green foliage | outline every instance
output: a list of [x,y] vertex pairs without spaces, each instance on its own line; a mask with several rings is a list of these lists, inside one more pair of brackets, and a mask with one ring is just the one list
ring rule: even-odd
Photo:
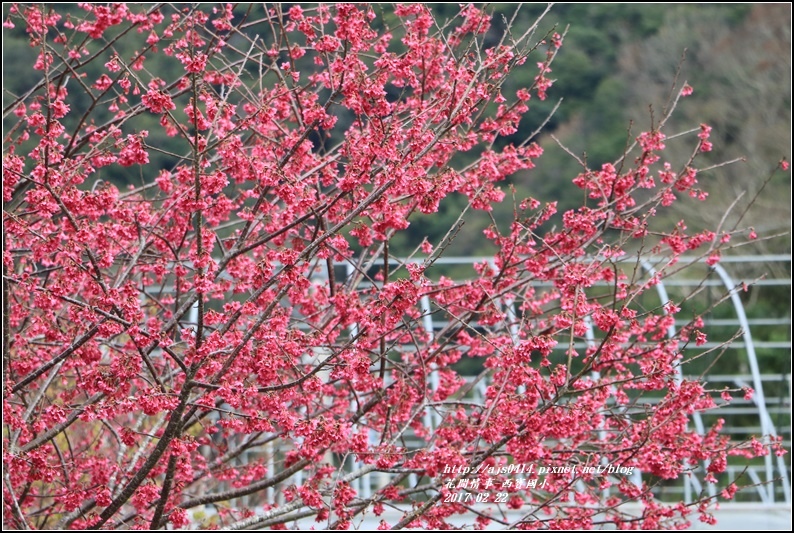
[[[720,171],[703,177],[718,206],[705,211],[696,206],[691,213],[672,213],[669,220],[686,217],[692,226],[713,227],[736,196],[748,188],[747,199],[760,189],[768,168],[784,155],[790,143],[790,8],[786,27],[785,9],[744,4],[621,4],[556,4],[541,23],[540,36],[566,32],[564,44],[553,64],[551,77],[557,80],[545,101],[530,100],[530,113],[515,134],[495,140],[497,145],[522,142],[547,119],[546,129],[591,169],[618,158],[637,134],[651,125],[650,105],[658,111],[665,105],[685,47],[688,55],[681,76],[695,87],[695,96],[680,103],[677,115],[683,128],[705,121],[714,127],[715,142],[750,158],[750,168]],[[558,203],[559,214],[582,203],[585,194],[570,182],[583,168],[550,135],[536,139],[546,150],[537,168],[514,175],[502,189],[512,188],[500,212],[467,212],[462,230],[450,245],[446,255],[480,255],[491,251],[490,243],[482,237],[482,230],[495,222],[504,231],[515,204],[528,196]],[[29,68],[39,52],[30,43],[24,27],[3,30],[4,108],[39,82],[38,73]],[[437,214],[415,217],[411,227],[390,242],[395,256],[411,253],[425,238],[438,243],[466,204],[465,196],[453,195],[444,200]],[[760,234],[789,231],[790,209],[781,199],[790,197],[791,175],[776,173],[748,215]],[[492,4],[492,23],[485,46],[495,46],[503,36],[504,21],[517,17],[516,27],[525,27],[546,9],[546,4]],[[790,316],[790,296],[786,291],[758,289],[746,295],[750,317]],[[187,148],[180,140],[159,134],[148,137],[152,170],[172,167]],[[127,59],[147,36],[135,33],[105,49],[103,59],[89,65],[87,78],[68,82],[92,85],[105,71],[103,65],[114,53]],[[121,186],[151,181],[157,174],[141,175],[139,167],[124,168],[113,164],[98,173],[99,178]],[[69,91],[73,112],[65,120],[75,121],[92,106],[99,123],[113,116],[100,102],[92,102],[85,90]],[[274,37],[262,27],[266,8],[259,4],[236,5],[235,16],[251,20],[250,33],[269,43]],[[537,70],[530,63],[505,85],[502,92],[510,96],[532,84]],[[778,372],[791,363],[779,351],[760,349],[759,356],[765,369]],[[757,340],[789,341],[790,331],[780,327],[759,327],[752,330]],[[163,54],[151,54],[145,67],[154,73],[177,67],[175,60]],[[755,247],[757,252],[790,252],[790,237],[782,236]],[[458,12],[457,4],[432,4],[440,26]],[[253,89],[265,83],[256,64],[247,64],[245,78]],[[146,114],[137,119],[135,127],[157,132],[155,116]],[[389,6],[378,5],[385,28],[396,25]],[[722,359],[729,368],[741,366],[740,355],[734,350]],[[105,43],[85,41],[87,52],[96,53]],[[75,4],[58,8],[61,13],[83,11]],[[399,29],[392,40],[394,52],[401,52]],[[179,117],[188,101],[184,97],[176,101]],[[298,69],[308,71],[319,67],[299,61]],[[726,305],[713,316],[733,312]],[[561,98],[562,103],[554,116],[548,117]],[[7,19],[9,4],[3,4],[3,19]],[[320,151],[323,139],[312,139]],[[107,41],[113,41],[113,29],[106,34]],[[714,330],[720,337],[733,332]],[[341,125],[350,118],[340,114]],[[535,60],[544,59],[539,50]],[[324,140],[332,145],[338,138]]]

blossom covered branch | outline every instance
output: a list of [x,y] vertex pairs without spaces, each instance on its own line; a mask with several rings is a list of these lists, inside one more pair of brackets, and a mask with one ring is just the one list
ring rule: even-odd
[[[643,132],[621,161],[572,177],[586,197],[581,208],[561,213],[561,228],[551,228],[557,205],[532,198],[517,201],[513,222],[484,231],[497,252],[470,276],[457,280],[437,262],[461,226],[457,221],[443,239],[397,255],[389,244],[421,214],[435,214],[448,196],[465,196],[468,210],[492,211],[506,196],[499,183],[535,166],[543,150],[530,139],[513,139],[533,99],[546,99],[561,34],[541,32],[542,23],[494,32],[489,14],[470,4],[443,25],[425,5],[399,5],[386,15],[374,6],[344,4],[306,8],[181,5],[83,4],[63,15],[59,8],[14,4],[5,27],[23,27],[36,51],[41,81],[6,105],[3,153],[4,245],[4,521],[9,528],[179,528],[202,524],[193,512],[215,505],[217,516],[203,525],[280,527],[302,517],[344,529],[357,516],[398,504],[403,517],[382,527],[444,527],[451,515],[472,512],[462,499],[448,500],[460,481],[501,484],[507,500],[489,502],[527,512],[517,527],[592,527],[602,520],[651,528],[680,524],[694,508],[654,500],[651,480],[673,480],[703,465],[711,482],[726,469],[728,455],[768,454],[770,447],[733,443],[715,427],[704,436],[688,427],[688,416],[716,405],[704,384],[679,379],[686,346],[705,342],[700,319],[668,336],[679,308],[671,301],[649,309],[639,302],[645,292],[674,270],[682,253],[703,250],[716,261],[721,247],[713,232],[688,233],[683,223],[666,232],[652,228],[653,216],[683,195],[706,199],[698,184],[698,155],[712,149],[707,125],[699,127],[690,160],[679,167],[664,160],[665,132]],[[542,486],[505,484],[510,476],[488,472],[511,463],[550,468]],[[638,263],[624,260],[629,254],[665,256],[650,281],[638,275]],[[600,476],[582,466],[604,464],[644,472],[646,477]],[[508,91],[507,79],[516,68],[536,70],[532,85]],[[474,382],[461,376],[456,365],[463,357],[481,359],[481,374]],[[645,509],[638,525],[619,508],[623,501],[640,501]],[[141,185],[121,188],[118,174],[141,176]],[[428,316],[443,323],[439,330],[425,327]]]

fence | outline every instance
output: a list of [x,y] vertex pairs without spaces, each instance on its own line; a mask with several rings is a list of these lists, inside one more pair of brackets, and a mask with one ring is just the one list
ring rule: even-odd
[[[718,416],[725,419],[724,432],[738,439],[746,439],[755,436],[781,437],[785,448],[791,447],[791,374],[761,373],[756,349],[771,351],[777,354],[769,359],[791,360],[791,316],[748,318],[740,293],[748,287],[791,291],[791,277],[760,277],[772,262],[790,266],[791,257],[783,255],[725,257],[720,263],[708,268],[713,274],[704,279],[699,277],[681,277],[665,280],[656,285],[659,302],[663,304],[670,300],[668,288],[689,291],[699,287],[713,288],[724,291],[729,297],[734,316],[730,318],[705,317],[704,326],[708,331],[717,327],[737,331],[741,339],[731,342],[728,349],[739,352],[747,372],[734,374],[708,373],[703,376],[677,376],[681,379],[700,377],[713,389],[750,387],[755,391],[751,399],[736,399],[712,413],[694,413],[692,423],[702,436]],[[791,503],[790,467],[786,458],[770,455],[763,458],[763,464],[751,464],[729,468],[725,475],[741,484],[754,485],[754,490],[742,492],[741,499],[767,504],[778,502]],[[706,474],[702,464],[680,483],[658,487],[655,492],[662,499],[673,499],[690,503],[696,495],[704,493],[715,496],[715,485],[699,481]],[[421,303],[424,328],[432,334],[447,324],[438,318],[428,298],[424,297]],[[772,327],[788,332],[786,340],[754,341],[753,328]],[[368,475],[357,480],[355,486],[365,498],[385,480],[382,476]],[[435,265],[468,265],[489,260],[485,258],[442,258]],[[440,422],[439,414],[427,412],[424,423],[428,427],[437,427]],[[474,401],[481,400],[488,383],[481,381],[473,389]],[[652,258],[641,263],[649,277],[655,275],[654,262]],[[705,349],[721,346],[728,339],[714,338],[701,347]],[[732,278],[727,269],[731,267],[753,277]],[[578,348],[595,342],[593,329],[589,326],[586,344],[578,343]],[[437,375],[430,375],[432,387],[438,386]],[[347,276],[354,274],[351,264],[345,266]],[[635,472],[635,483],[641,483],[641,472]],[[515,316],[514,308],[508,308],[506,314]],[[675,336],[675,327],[671,326],[668,336]],[[568,346],[558,345],[556,349],[565,350]],[[684,321],[677,321],[676,326],[684,325]],[[682,257],[681,262],[686,263],[688,259]],[[705,264],[705,260],[693,261]]]
[[[767,361],[791,361],[791,322],[790,309],[781,316],[755,316],[749,318],[740,294],[748,286],[763,290],[791,292],[790,255],[727,257],[712,267],[701,266],[707,271],[704,277],[678,277],[665,280],[656,286],[658,301],[662,304],[669,300],[671,291],[690,291],[696,288],[711,290],[728,297],[732,316],[706,315],[705,329],[718,332],[703,348],[720,346],[726,339],[719,337],[719,332],[739,332],[739,337],[726,348],[734,352],[733,362],[738,361],[738,368],[710,368],[697,378],[708,383],[711,389],[751,387],[755,392],[751,399],[736,399],[713,413],[694,413],[691,424],[702,435],[718,416],[726,420],[724,432],[738,439],[746,439],[753,435],[780,437],[785,448],[791,449],[791,376],[790,372],[773,373],[759,365],[759,349]],[[744,480],[741,484],[752,485],[754,489],[739,492],[743,502],[770,506],[781,505],[791,507],[790,459],[769,455],[760,461],[737,467],[729,467],[726,478]],[[654,487],[655,496],[664,501],[693,501],[704,495],[714,495],[714,485],[700,481],[705,473],[705,465],[693,466],[693,474],[676,482]],[[352,480],[351,485],[362,498],[367,498],[390,479],[390,474],[373,472]],[[439,309],[434,309],[429,299],[425,296],[421,301],[423,327],[432,336],[447,324]],[[460,267],[488,260],[483,258],[440,258],[433,268]],[[469,393],[474,401],[481,399],[488,384],[484,380],[474,385]],[[355,267],[349,264],[338,263],[336,279],[354,275]],[[427,411],[424,422],[426,427],[437,428],[441,421],[439,413]],[[596,340],[591,326],[584,341],[577,343],[576,347],[583,348]],[[279,489],[269,488],[266,497],[270,502],[279,502]],[[775,263],[778,268],[770,269],[788,274],[758,278]],[[272,472],[274,457],[279,451],[270,447],[263,451],[269,458]],[[301,483],[300,472],[283,482],[284,486]],[[652,259],[642,265],[648,275],[654,275],[654,265]],[[348,459],[343,470],[352,471],[361,466]],[[755,340],[753,333],[759,330],[766,331],[767,340]],[[438,375],[433,371],[430,376],[431,387],[438,387]],[[684,321],[677,321],[667,334],[673,337],[676,327],[684,326]],[[636,471],[633,481],[641,483],[643,474]],[[505,310],[508,316],[515,316],[515,310],[508,305]],[[680,374],[677,379],[687,379]],[[416,484],[415,478],[408,481]]]

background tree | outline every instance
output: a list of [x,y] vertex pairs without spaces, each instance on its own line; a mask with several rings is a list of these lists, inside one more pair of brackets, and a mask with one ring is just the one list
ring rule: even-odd
[[[675,167],[664,160],[667,119],[689,89],[680,83],[649,130],[638,135],[615,161],[571,176],[584,195],[582,206],[562,212],[558,229],[545,225],[558,209],[533,198],[510,197],[498,184],[519,171],[533,169],[543,150],[532,139],[509,140],[534,102],[545,99],[563,31],[545,30],[542,12],[530,25],[506,18],[491,32],[491,15],[470,4],[445,20],[421,5],[289,7],[90,4],[70,8],[11,5],[5,26],[25,29],[36,56],[29,89],[6,97],[4,109],[4,517],[9,528],[187,527],[193,511],[214,507],[217,523],[233,528],[279,526],[310,516],[325,526],[344,528],[360,513],[400,504],[404,516],[385,527],[443,527],[449,515],[472,512],[470,495],[526,513],[516,526],[591,527],[603,521],[654,527],[681,525],[692,511],[711,521],[707,495],[693,505],[665,505],[653,498],[654,485],[697,469],[731,498],[741,480],[723,479],[729,455],[766,455],[777,442],[733,443],[715,427],[704,437],[687,428],[688,415],[731,399],[679,376],[687,360],[708,355],[690,348],[706,341],[699,317],[667,336],[682,301],[650,303],[643,293],[680,268],[684,251],[717,261],[725,244],[710,231],[652,227],[652,219],[685,195],[701,199],[699,161],[711,147],[707,125],[691,132],[689,158]],[[459,233],[462,215],[473,209],[489,214],[506,197],[513,207],[511,221],[494,220],[484,233],[497,252],[466,278],[453,279],[437,262]],[[390,244],[421,215],[433,215],[446,197],[457,197],[462,212],[442,237],[427,239],[397,258]],[[453,367],[462,358],[482,358],[484,370],[471,382]],[[142,182],[120,191],[110,177],[133,168]],[[529,84],[507,92],[505,82],[518,69],[533,71]],[[499,467],[534,465],[521,487]],[[643,277],[638,260],[661,255],[651,279]],[[431,314],[446,322],[440,331],[427,331],[422,320]],[[642,502],[641,517],[626,514],[623,501]],[[598,464],[625,469],[599,476],[586,468]],[[569,346],[561,357],[551,353],[557,343]],[[477,525],[501,518],[476,515]]]

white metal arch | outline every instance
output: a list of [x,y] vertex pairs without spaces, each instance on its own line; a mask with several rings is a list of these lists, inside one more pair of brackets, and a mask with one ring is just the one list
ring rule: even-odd
[[[693,475],[684,477],[684,488],[685,502],[689,504],[692,500],[692,491],[699,492],[702,490],[702,485],[697,477]],[[662,279],[656,285],[657,294],[662,305],[670,301],[668,293]],[[705,434],[705,427],[699,412],[694,412],[692,416],[696,430],[701,436]],[[657,273],[655,269],[649,261],[643,260],[642,266],[650,277],[654,277]],[[680,364],[675,367],[675,379],[678,384],[682,383],[683,377]],[[675,337],[676,333],[675,326],[670,324],[667,329],[667,336],[671,339]],[[709,495],[713,497],[716,495],[716,489],[713,483],[707,484]],[[707,460],[703,462],[707,468],[709,463]],[[669,314],[664,309],[664,315]]]
[[[764,434],[773,437],[778,437],[766,405],[761,377],[754,345],[743,303],[738,294],[739,288],[724,268],[720,264],[716,264],[711,267],[720,277],[725,287],[729,292],[730,297],[742,329],[742,333],[745,343],[745,347],[753,379],[754,394],[752,400],[758,409],[761,424]],[[774,469],[772,455],[764,456],[766,473],[766,491],[768,496],[764,499],[765,503],[775,503]],[[785,501],[788,505],[792,502],[787,469],[782,457],[777,455],[777,466],[780,476]],[[742,386],[741,382],[736,384]]]
[[[775,438],[777,433],[766,405],[761,376],[749,324],[742,302],[738,295],[739,288],[721,265],[715,265],[711,268],[720,276],[723,285],[728,291],[739,323],[741,327],[755,392],[752,401],[758,410],[762,431],[765,435]],[[768,454],[764,459],[765,480],[758,479],[755,471],[749,472],[759,484],[758,493],[764,504],[775,504],[775,482],[780,480],[785,503],[790,505],[791,497],[787,467],[782,457],[773,458]],[[435,328],[430,300],[424,295],[419,302],[422,316],[422,325],[429,335],[434,335]],[[515,308],[515,302],[502,302],[509,327],[509,332],[515,341],[518,337],[518,318]],[[701,493],[703,486],[695,476],[684,477],[685,502],[692,502],[693,493]],[[428,409],[424,417],[425,424],[429,427],[437,427],[440,422],[440,414]],[[655,286],[660,301],[664,304],[670,300],[664,281],[660,280]],[[438,263],[455,264],[471,264],[479,258],[442,258]],[[364,493],[369,493],[371,489],[369,473],[354,484]],[[705,427],[700,413],[694,413],[692,417],[697,432],[701,435],[705,434]],[[640,264],[649,276],[655,276],[657,272],[650,261],[646,260]],[[438,386],[438,374],[431,371],[428,377],[430,389],[435,391]],[[596,341],[591,323],[588,324],[585,342],[590,345]],[[710,496],[716,496],[716,487],[710,483],[705,486]],[[672,339],[676,334],[676,326],[670,325],[667,331],[667,336]],[[354,266],[347,261],[345,265],[348,277],[354,273]],[[682,379],[681,367],[677,366],[675,379],[680,383]],[[747,385],[737,378],[734,383],[739,387]],[[356,334],[357,324],[351,325],[351,333]],[[485,259],[495,268],[497,267],[491,258]],[[780,476],[775,480],[775,468]],[[771,256],[772,260],[778,260],[777,256]],[[370,440],[374,439],[375,435],[371,433]]]

